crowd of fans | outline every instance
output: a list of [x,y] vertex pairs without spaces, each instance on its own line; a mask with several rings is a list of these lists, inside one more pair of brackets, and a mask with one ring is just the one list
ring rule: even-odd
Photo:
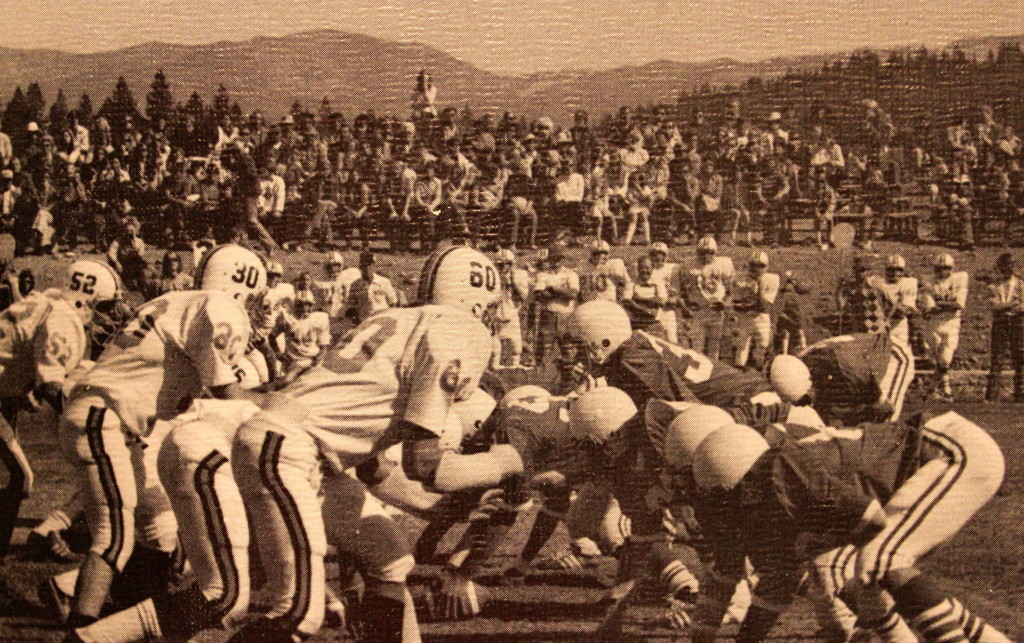
[[514,114],[470,116],[451,107],[438,111],[430,77],[421,73],[408,120],[366,112],[348,121],[343,114],[296,111],[269,125],[260,111],[243,118],[224,114],[212,129],[187,114],[172,124],[126,115],[112,122],[103,116],[84,123],[73,111],[64,123],[29,123],[28,132],[0,134],[0,222],[17,240],[19,252],[61,252],[87,242],[104,251],[114,245],[129,278],[142,241],[169,248],[197,241],[251,240],[269,252],[279,247],[368,248],[371,242],[395,252],[429,251],[442,237],[513,248],[533,248],[556,236],[601,238],[612,244],[691,242],[709,233],[720,241],[773,246],[795,242],[790,221],[798,217],[813,221],[817,244],[827,246],[832,223],[848,216],[856,225],[860,244],[901,230],[889,221],[910,209],[908,196],[917,196],[941,239],[972,247],[978,223],[987,218],[1015,219],[1024,205],[1020,138],[985,105],[952,126],[928,132],[901,131],[876,100],[863,99],[863,121],[854,140],[838,140],[824,110],[802,116],[783,109],[762,118],[745,117],[735,102],[721,114],[681,114],[669,107],[627,108],[595,127],[584,110],[574,113],[571,126],[559,127],[547,116],[528,121]]

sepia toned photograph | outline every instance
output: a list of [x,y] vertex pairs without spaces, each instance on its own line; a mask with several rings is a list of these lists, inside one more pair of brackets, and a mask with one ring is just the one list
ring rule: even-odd
[[631,0],[180,0],[0,1],[0,643],[1005,643],[1024,640],[1024,141],[1024,5],[1006,0]]

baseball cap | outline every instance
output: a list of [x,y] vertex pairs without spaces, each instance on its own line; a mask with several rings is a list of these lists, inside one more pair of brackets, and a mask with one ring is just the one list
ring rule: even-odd
[[652,243],[649,249],[649,254],[660,253],[667,255],[668,253],[668,247],[666,243],[661,241]]
[[283,275],[283,265],[279,262],[269,262],[267,269],[267,275],[276,275],[280,276]]
[[757,251],[752,254],[749,264],[754,265],[767,266],[769,263],[769,258],[766,252],[761,251]]
[[708,235],[701,238],[697,245],[697,250],[701,251],[718,252],[717,243],[713,236]]
[[901,255],[897,254],[892,254],[887,257],[886,262],[886,269],[898,269],[905,270],[906,266],[905,259]]
[[933,266],[936,267],[953,268],[955,264],[953,256],[948,253],[940,253],[935,256],[933,260]]

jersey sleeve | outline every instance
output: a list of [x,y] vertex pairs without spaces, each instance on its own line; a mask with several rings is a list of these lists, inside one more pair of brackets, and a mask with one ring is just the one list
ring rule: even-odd
[[969,280],[967,272],[958,272],[954,277],[954,282],[952,292],[952,296],[962,309],[966,306],[969,286]]
[[85,353],[85,335],[78,317],[72,314],[62,314],[56,310],[51,313],[40,327],[34,339],[34,348],[37,378],[39,383],[62,383],[68,374],[78,366]]
[[322,313],[314,313],[318,315],[318,322],[316,330],[317,334],[317,343],[321,348],[325,348],[331,344],[330,320],[328,314],[320,312]]
[[779,275],[772,273],[766,273],[762,279],[761,290],[761,297],[765,305],[770,307],[774,304],[779,293],[780,285],[780,280]]
[[235,368],[244,355],[250,336],[249,320],[245,311],[233,298],[225,295],[208,298],[200,304],[189,320],[185,333],[184,351],[200,376],[205,387],[220,387],[236,382]]
[[469,395],[478,385],[491,354],[491,338],[485,326],[467,314],[443,314],[433,322],[420,339],[405,376],[408,386],[403,419],[438,435],[443,432],[445,419],[453,402]]

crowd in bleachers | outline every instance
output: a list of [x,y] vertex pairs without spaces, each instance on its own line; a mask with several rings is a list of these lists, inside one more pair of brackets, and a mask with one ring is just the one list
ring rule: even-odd
[[[594,126],[582,109],[562,128],[546,115],[530,120],[508,112],[499,116],[435,107],[436,90],[427,74],[421,74],[408,118],[365,112],[350,119],[338,112],[296,110],[270,124],[258,110],[247,116],[228,112],[199,123],[191,111],[149,120],[130,112],[85,119],[72,110],[64,122],[29,122],[26,131],[0,134],[0,223],[17,238],[19,252],[67,252],[84,243],[106,252],[112,245],[129,278],[143,243],[169,248],[197,241],[251,240],[266,249],[374,247],[395,252],[428,251],[441,237],[512,248],[533,248],[553,238],[601,238],[612,244],[693,242],[710,233],[719,241],[771,246],[809,240],[826,247],[833,222],[854,222],[862,246],[881,236],[916,234],[901,219],[929,219],[939,239],[969,247],[986,220],[1016,221],[1023,205],[1020,138],[985,104],[952,126],[919,132],[897,126],[882,106],[870,98],[862,100],[862,122],[853,141],[836,137],[826,110],[801,115],[783,108],[762,119],[746,118],[738,102],[715,114],[681,114],[673,107],[628,108]],[[797,240],[794,220],[812,222],[814,233]]]

